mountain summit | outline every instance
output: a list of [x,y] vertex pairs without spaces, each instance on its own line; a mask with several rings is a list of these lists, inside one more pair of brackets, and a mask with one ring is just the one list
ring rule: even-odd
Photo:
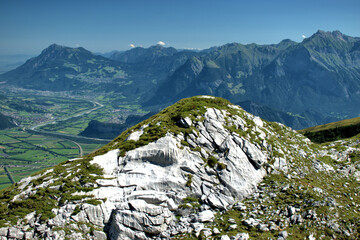
[[27,178],[0,193],[0,237],[14,239],[158,239],[180,238],[195,239],[203,237],[215,239],[233,236],[237,239],[285,238],[289,235],[294,238],[347,237],[355,239],[359,237],[359,215],[353,212],[360,207],[360,197],[358,185],[360,174],[358,163],[360,158],[358,141],[351,139],[323,146],[312,143],[303,136],[280,124],[267,122],[246,112],[239,107],[223,99],[210,96],[198,96],[182,100],[124,132],[106,146],[94,153],[81,159],[72,159]]
[[160,45],[156,45],[148,48],[138,47],[131,49],[128,51],[119,53],[115,53],[110,56],[110,60],[111,59],[126,63],[139,63],[147,61],[153,61],[158,58],[171,56],[178,52],[175,48],[171,47],[166,48]]
[[89,51],[81,47],[77,48],[72,48],[53,44],[43,50],[39,56],[29,59],[26,63],[19,67],[2,75],[1,79],[6,81],[9,85],[15,85],[24,88],[29,88],[42,90],[61,91],[77,90],[82,89],[87,89],[91,88],[93,91],[99,89],[99,84],[101,83],[106,85],[109,81],[124,78],[125,74],[120,64],[103,57],[95,55]]
[[89,51],[81,47],[77,48],[72,48],[55,44],[51,44],[48,48],[44,49],[41,53],[36,59],[33,66],[34,68],[41,67],[43,64],[50,63],[53,61],[57,61],[63,59],[71,59],[74,64],[76,63],[80,63],[80,64],[89,59],[89,57],[93,57],[93,54]]

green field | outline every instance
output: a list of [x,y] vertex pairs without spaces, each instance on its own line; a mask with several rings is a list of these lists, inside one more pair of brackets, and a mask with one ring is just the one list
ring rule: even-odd
[[0,99],[0,112],[15,119],[17,123],[24,127],[48,121],[55,121],[64,117],[74,115],[90,109],[94,107],[94,103],[87,100],[70,98],[59,96],[45,96],[39,95],[29,92],[14,93],[12,92],[4,92],[0,91],[1,98]]
[[[69,140],[27,133],[18,127],[13,129],[0,131],[0,190],[11,185],[10,179],[5,171],[4,166],[10,172],[15,182],[36,172],[44,168],[50,167],[68,159],[79,157],[80,151],[78,145],[74,142]],[[103,144],[83,143],[78,143],[82,148],[84,154],[88,154],[101,147]]]
[[55,132],[74,135],[78,135],[80,133],[86,128],[91,120],[96,120],[102,122],[112,122],[119,123],[124,121],[128,115],[133,114],[137,114],[142,113],[140,114],[148,113],[142,111],[139,107],[139,105],[117,105],[113,106],[110,102],[106,102],[103,100],[104,107],[97,109],[97,110],[81,116],[72,118],[68,120],[61,121],[55,122],[57,123],[47,125],[39,128],[39,130]]
[[[5,166],[15,182],[36,172],[42,169],[53,166],[61,162],[69,159],[78,157],[80,153],[79,145],[81,147],[83,155],[89,154],[100,147],[105,144],[98,141],[83,139],[72,138],[69,136],[59,136],[58,133],[72,135],[76,135],[85,130],[91,120],[96,120],[104,122],[122,123],[128,115],[133,114],[146,113],[133,101],[130,105],[125,98],[121,95],[113,93],[102,93],[90,96],[85,92],[75,95],[65,92],[53,93],[55,92],[44,92],[26,89],[0,89],[0,112],[16,121],[18,127],[4,130],[0,130],[0,190],[12,184],[10,179],[4,168]],[[31,130],[33,126],[36,130]]]

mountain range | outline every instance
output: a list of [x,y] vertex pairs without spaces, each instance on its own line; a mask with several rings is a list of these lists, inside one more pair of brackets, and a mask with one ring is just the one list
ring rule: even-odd
[[[283,112],[274,119],[297,129],[352,117],[357,117],[360,113],[358,106],[360,102],[360,38],[347,36],[338,31],[326,32],[318,30],[315,34],[299,43],[286,39],[277,44],[266,45],[233,43],[200,51],[179,50],[158,45],[147,48],[138,47],[124,52],[114,52],[107,58],[93,54],[83,48],[71,48],[55,45],[51,45],[38,56],[29,60],[23,65],[0,76],[0,81],[23,88],[56,91],[71,91],[104,94],[114,93],[129,102],[135,102],[142,105],[145,110],[158,111],[182,98],[202,94],[207,94],[223,97],[235,103],[250,101],[266,108]],[[299,117],[289,121],[279,116],[284,114],[291,116]]]
[[360,53],[359,49],[360,39],[347,36],[337,31],[333,32],[319,31],[299,44],[289,40],[285,40],[275,45],[258,45],[254,44],[244,45],[235,43],[222,46],[215,49],[204,56],[191,58],[171,76],[160,85],[152,100],[147,103],[151,105],[191,96],[198,94],[210,94],[225,97],[231,101],[235,102],[248,100],[286,112],[290,112],[302,115],[306,111],[314,111],[325,117],[352,116],[357,116],[359,112],[358,106],[360,98]]

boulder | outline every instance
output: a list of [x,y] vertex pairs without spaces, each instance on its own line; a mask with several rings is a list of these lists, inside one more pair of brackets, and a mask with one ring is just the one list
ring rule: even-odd
[[93,233],[95,239],[98,240],[107,240],[107,237],[105,233],[101,231],[94,230]]
[[9,227],[8,236],[7,236],[10,240],[11,238],[16,239],[23,239],[24,235],[24,232],[17,228],[13,227],[11,227],[10,229]]
[[249,238],[249,234],[247,233],[238,233],[235,237],[234,239],[237,240],[248,240]]
[[0,228],[0,236],[6,237],[8,234],[9,229],[5,227],[1,227],[3,228]]
[[230,240],[230,237],[227,235],[222,235],[220,239],[221,240]]
[[183,128],[190,128],[188,127],[192,126],[192,122],[190,118],[188,117],[184,117],[186,118],[181,118],[179,119],[177,124],[179,124],[177,125]]
[[215,217],[213,212],[210,210],[204,210],[206,211],[199,212],[197,215],[196,220],[199,222],[211,222],[213,221]]

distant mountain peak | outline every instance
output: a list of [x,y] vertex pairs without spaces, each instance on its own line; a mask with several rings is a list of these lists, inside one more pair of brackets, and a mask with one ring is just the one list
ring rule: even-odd
[[154,45],[153,45],[148,48],[151,49],[155,49],[153,48],[158,49],[162,49],[167,48],[165,46],[158,44]]
[[284,44],[293,43],[297,43],[295,42],[290,39],[285,39],[279,42],[281,43],[278,44]]
[[52,44],[43,50],[42,53],[52,51],[57,51],[68,48],[68,47],[61,45],[53,43],[54,44]]
[[178,52],[175,48],[171,47],[165,47],[159,44],[151,46],[149,48],[137,47],[121,53],[116,52],[110,56],[110,59],[122,62],[131,63],[139,62],[152,61],[161,57],[171,56],[177,53]]
[[54,48],[61,48],[65,47],[65,46],[54,43],[52,44],[47,48],[51,48],[49,49]]
[[339,30],[329,31],[319,30],[314,34],[321,35],[343,35]]
[[344,34],[338,30],[332,31],[327,31],[319,30],[309,38],[319,37],[324,38],[336,39],[341,40],[345,40],[345,41],[352,37],[350,37]]
[[66,57],[65,58],[69,57],[73,55],[83,54],[89,56],[94,54],[82,47],[80,47],[74,48],[56,44],[53,44],[51,45],[42,51],[42,53],[38,56],[41,60],[41,58],[51,59],[62,58]]
[[106,71],[100,75],[102,79],[113,79],[117,73],[122,74],[119,64],[112,61],[101,56],[94,55],[93,53],[81,47],[73,48],[56,44],[52,44],[42,51],[40,55],[30,59],[24,64],[13,70],[0,76],[9,83],[20,86],[24,88],[32,88],[56,91],[63,90],[79,89],[85,85],[85,74],[86,76],[87,86],[90,82],[95,84],[98,80],[99,76],[96,71],[104,66],[109,66],[114,67],[114,71]]
[[42,53],[51,52],[68,51],[80,51],[84,52],[91,53],[90,51],[82,47],[78,47],[74,48],[62,45],[57,44],[53,43],[55,44],[52,44],[48,47],[43,50]]

